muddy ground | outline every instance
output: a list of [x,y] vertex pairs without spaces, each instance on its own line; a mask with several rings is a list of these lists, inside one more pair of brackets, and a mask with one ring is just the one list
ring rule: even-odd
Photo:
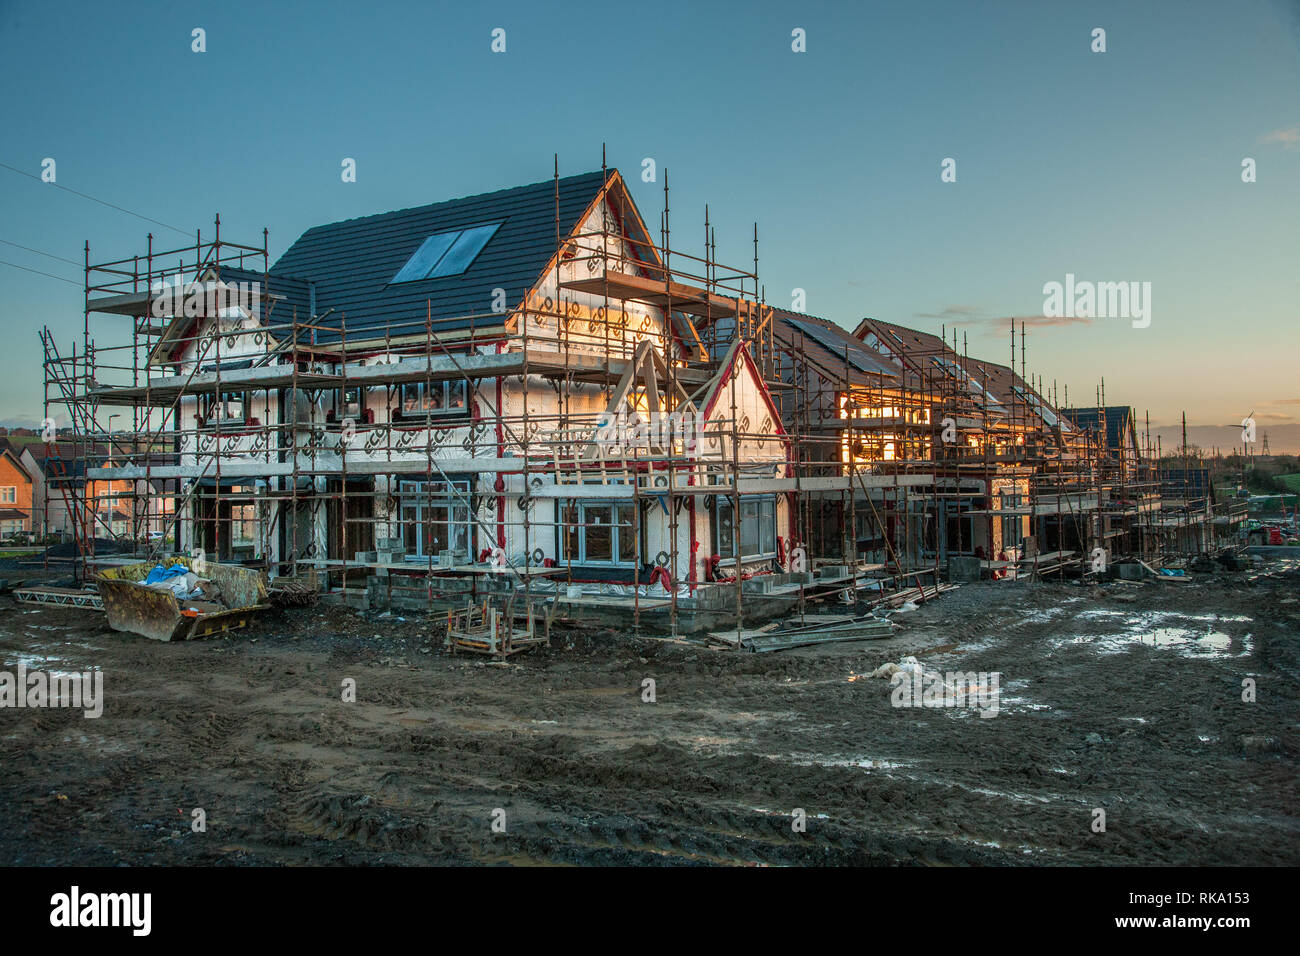
[[[1195,584],[1034,585],[1015,582],[966,586],[895,618],[901,629],[890,639],[761,655],[716,651],[599,631],[558,631],[550,646],[501,666],[443,652],[437,619],[398,619],[325,607],[272,613],[255,632],[168,646],[110,631],[96,612],[24,607],[0,597],[0,670],[103,668],[106,701],[99,720],[66,710],[0,709],[0,863],[7,864],[1251,864],[1300,864],[1297,723],[1300,711],[1300,572],[1275,567],[1269,575],[1199,576]],[[932,671],[998,671],[1002,677],[996,718],[969,709],[892,707],[890,680],[862,676],[911,653]],[[206,833],[190,829],[193,807],[206,811]],[[1257,681],[1257,702],[1241,701],[1246,677]],[[356,680],[357,702],[341,700],[344,679]],[[806,833],[790,827],[794,808],[806,810]],[[641,700],[646,677],[655,680],[656,703]],[[1105,809],[1105,832],[1093,832],[1096,808]],[[504,810],[505,833],[491,829],[496,809]]]

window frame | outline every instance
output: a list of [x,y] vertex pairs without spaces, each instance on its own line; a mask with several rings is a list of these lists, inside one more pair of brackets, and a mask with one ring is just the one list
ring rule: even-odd
[[[637,565],[641,551],[641,531],[639,518],[634,501],[630,499],[573,499],[567,502],[557,502],[557,524],[559,528],[558,561],[586,566],[628,568]],[[587,538],[590,522],[587,516],[588,508],[609,508],[610,520],[608,527],[610,531],[609,558],[594,558],[590,556]],[[627,557],[622,556],[624,548],[623,531],[626,527],[631,529],[631,554]],[[577,545],[576,555],[570,555],[570,540],[576,537]],[[625,510],[630,518],[626,521],[618,520],[619,510]],[[572,507],[576,524],[569,516]]]
[[[470,391],[468,379],[449,379],[444,381],[430,382],[420,381],[403,383],[397,386],[397,407],[401,422],[417,422],[426,417],[433,419],[465,417],[470,413]],[[417,400],[422,406],[427,387],[432,387],[435,394],[440,394],[442,404],[435,408],[426,408],[420,407],[410,411],[406,409],[408,389],[418,396]],[[460,404],[453,404],[459,398]]]
[[[404,560],[426,562],[437,558],[436,552],[425,551],[426,537],[424,533],[426,513],[445,508],[447,520],[437,522],[442,528],[450,550],[456,550],[453,544],[455,530],[465,530],[466,558],[472,561],[474,557],[476,523],[473,514],[469,479],[453,479],[447,482],[440,479],[432,481],[398,481],[398,525],[403,543],[407,550]],[[411,549],[407,536],[408,531],[413,531],[415,548]],[[439,492],[428,491],[428,485],[443,486]],[[407,508],[414,508],[414,517],[407,519]],[[456,517],[457,510],[463,510],[463,516]]]
[[[1018,514],[1004,515],[998,514],[1001,549],[1019,547],[1026,535],[1024,519],[1029,516]],[[1024,505],[1024,495],[1016,491],[999,491],[999,511],[1021,509]],[[1012,533],[1009,540],[1008,534],[1009,529]]]
[[[347,387],[335,389],[334,404],[335,419],[340,423],[350,418],[357,424],[361,423],[365,413],[366,407],[365,401],[367,388],[360,386],[347,386]],[[351,403],[348,398],[349,393],[356,393],[355,403],[357,410],[355,414],[349,414],[348,408]]]
[[[389,281],[389,285],[402,284],[461,276],[468,271],[496,235],[506,220],[500,220],[474,223],[429,234],[418,246]],[[466,249],[477,241],[477,245],[467,254],[458,251],[466,237],[486,233],[480,243],[475,236],[465,243]],[[418,261],[427,248],[436,250],[441,246],[435,257],[431,251],[425,256],[429,261],[428,268],[421,268]],[[439,271],[444,262],[448,263],[448,271]],[[402,277],[409,269],[413,273],[407,277]],[[445,244],[436,241],[449,238]],[[455,271],[450,271],[454,263]]]
[[[249,392],[245,390],[211,392],[199,396],[199,413],[205,428],[215,428],[219,426],[245,426],[249,419]],[[240,417],[230,417],[224,416],[213,418],[213,408],[224,408],[235,400],[239,401]]]
[[[740,495],[740,538],[741,562],[767,559],[777,557],[778,519],[777,496],[773,495]],[[714,553],[725,561],[735,561],[736,557],[732,552],[734,544],[734,533],[723,535],[723,510],[732,508],[735,503],[732,496],[720,493],[715,500],[713,512]],[[758,551],[746,552],[745,531],[746,515],[745,510],[747,505],[755,505],[758,509],[757,518],[762,522],[758,529]],[[763,532],[770,529],[770,550],[764,549]],[[770,519],[764,515],[765,506],[770,506]]]

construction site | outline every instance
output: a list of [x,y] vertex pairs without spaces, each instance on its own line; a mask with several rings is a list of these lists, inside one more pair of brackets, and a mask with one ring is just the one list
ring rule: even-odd
[[[192,248],[157,250],[99,263],[85,247],[85,311],[82,341],[61,345],[45,330],[46,420],[71,426],[51,437],[46,498],[60,505],[78,587],[106,568],[177,554],[259,570],[271,583],[293,581],[359,609],[412,610],[509,603],[512,617],[544,604],[546,616],[628,622],[633,633],[736,635],[818,603],[856,607],[925,597],[963,580],[1183,573],[1190,563],[1241,543],[1242,505],[1218,500],[1192,458],[1168,475],[1128,405],[1108,406],[1100,380],[1094,406],[1073,407],[1027,368],[1025,328],[1011,328],[1006,365],[973,356],[957,340],[867,318],[854,329],[768,305],[759,273],[759,230],[753,226],[753,262],[737,268],[715,261],[715,224],[673,225],[666,175],[657,228],[650,228],[614,169],[560,178],[548,182],[310,229],[272,266],[266,231],[256,245],[198,231]],[[696,254],[673,247],[673,229],[693,237]]]
[[[101,667],[116,684],[100,722],[49,709],[0,742],[10,773],[0,792],[11,812],[0,852],[8,862],[171,863],[1025,864],[1296,863],[1294,773],[1297,655],[1297,562],[1247,547],[1244,503],[1215,489],[1191,448],[1159,449],[1149,423],[1098,379],[1086,405],[1030,366],[1027,328],[1012,322],[1003,356],[971,355],[965,338],[861,316],[816,317],[772,304],[763,285],[758,225],[743,227],[751,261],[720,264],[710,211],[684,226],[663,173],[661,208],[640,210],[616,168],[561,177],[557,160],[549,180],[310,228],[273,262],[269,234],[232,241],[217,219],[185,248],[144,248],[106,261],[84,248],[85,311],[77,342],[42,329],[46,429],[32,523],[47,545],[6,565],[5,663],[63,673]],[[202,798],[219,839],[194,841],[174,815]],[[900,690],[951,672],[934,700],[899,705]],[[1270,688],[1250,707],[1232,706],[1246,677]],[[1099,806],[1111,812],[1112,839],[1090,826]],[[497,811],[511,818],[508,838],[487,826]],[[807,813],[807,831],[790,831],[790,812]]]

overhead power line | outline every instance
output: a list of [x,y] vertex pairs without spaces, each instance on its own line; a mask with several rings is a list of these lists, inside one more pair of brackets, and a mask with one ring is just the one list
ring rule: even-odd
[[23,250],[71,264],[83,268],[85,263],[73,260],[7,240],[0,239],[0,243],[12,246]]
[[84,289],[84,282],[77,281],[68,279],[64,277],[34,269],[4,260],[0,260],[0,265],[5,265],[14,268],[66,282]]
[[47,182],[40,177],[24,170],[4,163],[0,163],[1,167],[35,180],[97,203],[104,206],[123,212],[140,219],[172,230],[188,237],[193,236],[192,232],[144,215],[121,206],[98,198],[62,185],[56,182]]

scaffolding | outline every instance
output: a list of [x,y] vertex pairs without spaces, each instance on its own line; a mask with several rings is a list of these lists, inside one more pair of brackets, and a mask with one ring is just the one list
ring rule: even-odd
[[[1112,459],[1093,430],[1072,428],[1026,379],[1023,325],[1018,376],[1013,324],[1010,367],[972,359],[964,344],[867,319],[835,355],[816,328],[764,301],[755,224],[751,267],[719,264],[714,224],[704,209],[702,256],[673,248],[667,173],[657,239],[642,219],[616,172],[603,166],[599,196],[570,229],[562,225],[558,158],[553,172],[554,246],[548,266],[516,307],[435,320],[430,299],[423,320],[392,318],[349,329],[347,315],[301,307],[290,279],[271,270],[266,229],[257,246],[227,240],[217,216],[212,235],[180,249],[156,250],[150,234],[144,255],[93,264],[87,242],[82,340],[65,354],[43,330],[46,418],[65,409],[77,453],[49,476],[64,501],[83,579],[104,565],[185,552],[260,567],[273,577],[313,577],[348,602],[441,607],[508,598],[526,616],[535,604],[675,634],[728,623],[740,635],[748,618],[802,610],[807,599],[940,586],[944,556],[973,556],[996,577],[1014,566],[1035,576],[1076,569],[1112,539],[1147,558],[1158,555],[1171,538],[1154,530],[1161,480],[1149,457]],[[608,448],[600,429],[627,412],[641,425],[689,416],[699,435],[646,433]],[[774,534],[751,559],[741,528],[755,506]],[[745,369],[772,401],[746,409],[739,382]],[[614,571],[593,580],[587,540],[598,540]],[[106,538],[117,546],[112,556],[95,553]]]

